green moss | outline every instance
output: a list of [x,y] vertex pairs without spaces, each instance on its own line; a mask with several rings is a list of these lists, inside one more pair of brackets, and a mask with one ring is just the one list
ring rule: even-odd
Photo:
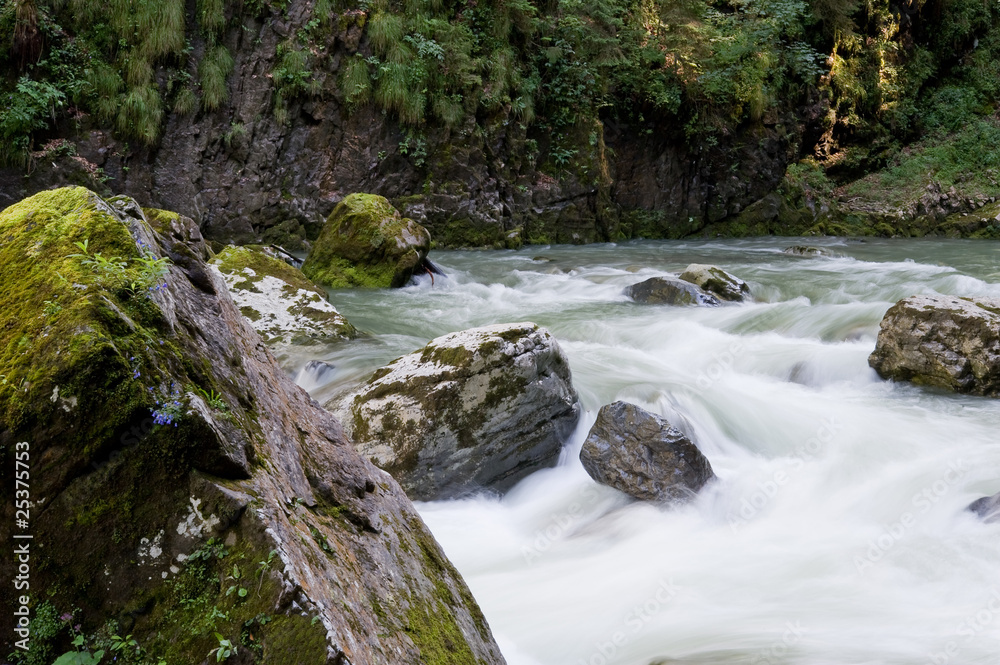
[[319,283],[332,288],[386,288],[403,286],[427,253],[430,239],[426,231],[411,220],[402,218],[399,213],[384,197],[357,193],[350,195],[340,202],[329,217],[302,268],[303,274]]
[[423,350],[420,361],[424,363],[432,361],[439,364],[445,364],[457,367],[467,367],[474,356],[473,352],[463,346],[443,347],[429,345]]
[[178,213],[152,208],[142,208],[143,212],[151,227],[158,232],[162,233],[167,231],[170,227],[172,223],[179,219],[180,215]]
[[[427,600],[411,597],[411,604],[407,616],[406,630],[420,651],[422,661],[427,665],[471,665],[482,662],[472,654],[468,641],[455,619],[455,611],[463,609],[471,615],[482,640],[489,641],[491,637],[485,618],[461,577],[449,561],[442,556],[439,549],[423,525],[413,523],[410,527],[418,542],[425,569],[434,584],[432,597]],[[451,580],[458,590],[458,597],[453,594],[445,579]]]
[[[110,417],[101,429],[114,428],[124,415],[146,403],[140,384],[128,378],[132,373],[130,357],[140,358],[162,322],[159,312],[142,295],[134,297],[112,285],[109,292],[94,273],[71,255],[81,252],[73,243],[87,241],[90,252],[131,259],[139,254],[128,228],[109,213],[105,203],[85,188],[66,188],[42,192],[0,212],[0,273],[9,277],[0,294],[0,419],[14,428],[44,419],[57,405],[49,398],[58,385],[62,398],[78,397],[81,410],[92,400],[102,405],[109,397],[120,401],[119,415]],[[59,303],[59,312],[45,316],[46,302]]]

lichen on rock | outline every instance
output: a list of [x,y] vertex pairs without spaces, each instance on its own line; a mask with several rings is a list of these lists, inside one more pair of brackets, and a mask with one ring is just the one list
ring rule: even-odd
[[[105,200],[80,187],[40,193],[0,213],[0,374],[0,464],[13,469],[19,442],[30,448],[32,495],[32,584],[50,615],[71,614],[90,644],[120,631],[131,636],[152,662],[202,663],[219,643],[215,632],[239,647],[240,662],[373,665],[391,662],[501,665],[504,661],[470,593],[394,480],[355,453],[337,421],[294,385],[231,300],[221,278],[204,263],[210,255],[196,224],[181,215],[147,215],[132,199]],[[70,622],[64,622],[37,651],[54,656],[71,649]],[[153,289],[144,288],[144,263],[171,259]],[[0,611],[14,612],[10,587],[0,592]],[[0,502],[14,506],[14,484],[0,487]],[[13,560],[0,559],[0,577],[13,579]],[[10,634],[0,644],[11,652]],[[419,627],[413,617],[430,617]]]
[[899,301],[887,311],[881,323],[875,349],[869,358],[869,363],[883,378],[942,388],[957,392],[1000,397],[1000,300],[981,298],[977,299],[948,296],[913,296]]
[[224,280],[234,301],[254,329],[270,344],[307,344],[319,342],[331,342],[356,337],[357,332],[327,299],[327,294],[303,275],[301,271],[269,253],[266,248],[259,246],[228,246],[211,261],[211,268],[218,272]]
[[403,218],[385,197],[368,194],[355,193],[350,195],[340,202],[330,215],[302,268],[303,274],[320,284],[334,288],[364,287],[375,288],[397,288],[405,285],[424,261],[430,246],[430,234],[412,219]]
[[397,359],[375,373],[364,386],[335,405],[349,429],[357,450],[394,475],[411,498],[425,500],[451,496],[482,488],[504,491],[530,472],[555,463],[562,446],[578,420],[579,406],[566,356],[550,333],[529,322],[487,326],[449,334],[431,341],[425,348]]

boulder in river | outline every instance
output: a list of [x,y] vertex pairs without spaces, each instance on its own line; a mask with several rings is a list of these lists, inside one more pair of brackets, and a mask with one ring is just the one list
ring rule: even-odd
[[636,302],[646,304],[691,305],[716,306],[721,304],[716,297],[690,282],[674,278],[660,277],[654,277],[630,286],[624,290],[624,294],[631,298]]
[[680,276],[681,280],[689,282],[705,290],[726,301],[739,302],[747,300],[751,298],[749,286],[742,280],[716,266],[699,264],[690,264]]
[[782,253],[796,256],[815,257],[819,256],[828,257],[837,257],[839,254],[830,250],[813,246],[798,245],[785,248]]
[[304,274],[319,284],[334,288],[360,287],[383,288],[397,288],[406,285],[415,271],[422,270],[431,241],[429,232],[413,220],[404,217],[382,196],[357,193],[345,197],[331,213],[305,261],[302,268]]
[[883,378],[943,388],[957,392],[1000,397],[1000,300],[964,298],[949,296],[912,296],[899,301],[887,311],[881,323],[875,350],[869,357],[869,363]]
[[432,341],[423,349],[397,359],[374,374],[364,387],[340,402],[357,450],[394,476],[412,499],[429,500],[457,495],[470,490],[488,488],[503,491],[534,470],[555,464],[562,446],[578,421],[579,407],[567,359],[552,334],[532,323],[497,324],[449,334]]
[[971,503],[967,508],[967,510],[974,513],[986,523],[1000,522],[1000,493],[990,496],[981,498]]
[[334,341],[356,337],[357,332],[327,299],[327,293],[307,279],[302,272],[261,246],[227,246],[211,261],[211,266],[224,280],[234,301],[251,325],[268,343],[303,344]]
[[[173,213],[139,208],[133,200],[105,200],[81,187],[39,193],[0,212],[0,375],[0,463],[6,469],[30,467],[31,510],[19,532],[30,534],[31,662],[51,663],[71,647],[73,624],[88,644],[104,644],[112,624],[128,634],[135,662],[202,663],[223,638],[238,647],[236,662],[375,665],[390,663],[504,663],[503,658],[472,595],[396,482],[356,453],[336,419],[295,386],[232,301],[219,275],[207,267],[208,251],[195,221]],[[0,483],[0,500],[14,519],[15,483]],[[14,617],[13,586],[0,595],[0,612]],[[0,579],[14,580],[16,560],[0,558]],[[12,652],[12,630],[0,642]]]
[[626,402],[619,401],[602,407],[583,445],[580,458],[587,473],[599,483],[612,487],[640,500],[663,502],[688,499],[715,477],[709,462],[693,442],[665,419]]

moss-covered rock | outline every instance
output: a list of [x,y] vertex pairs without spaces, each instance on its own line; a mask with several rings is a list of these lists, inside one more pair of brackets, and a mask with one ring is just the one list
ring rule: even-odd
[[505,490],[532,471],[555,463],[562,445],[577,422],[579,407],[566,357],[553,336],[533,323],[491,325],[450,334],[431,341],[424,349],[402,357],[376,372],[365,386],[336,404],[359,452],[394,475],[412,499],[429,500],[482,488]]
[[405,285],[424,261],[430,246],[430,233],[413,220],[401,217],[398,211],[384,197],[359,193],[350,195],[340,202],[331,214],[307,257],[302,270],[305,275],[319,284],[334,288],[360,287],[379,288],[397,288]]
[[[467,589],[392,478],[356,455],[335,419],[292,383],[231,300],[221,278],[204,263],[210,254],[195,223],[182,216],[143,210],[131,199],[103,200],[86,189],[71,188],[42,193],[0,212],[0,465],[30,465],[31,613],[39,619],[37,653],[55,656],[70,649],[71,626],[79,623],[88,647],[108,649],[113,634],[130,634],[142,652],[129,662],[203,663],[219,644],[216,632],[238,648],[238,663],[375,665],[388,662],[498,665],[504,661]],[[12,617],[15,606],[13,585],[0,587],[0,611]],[[0,487],[0,503],[14,510],[15,484]],[[14,579],[13,558],[0,558],[0,577]],[[411,634],[415,617],[426,617],[433,625]],[[14,652],[10,631],[0,639],[3,654]]]
[[260,246],[228,246],[212,260],[211,265],[223,278],[235,303],[254,328],[270,344],[307,344],[317,342],[331,342],[355,337],[357,332],[327,299],[327,293],[308,280],[301,271],[271,254],[267,248]]
[[742,280],[716,266],[697,264],[690,264],[679,277],[681,280],[689,282],[727,301],[741,302],[751,298],[749,286]]

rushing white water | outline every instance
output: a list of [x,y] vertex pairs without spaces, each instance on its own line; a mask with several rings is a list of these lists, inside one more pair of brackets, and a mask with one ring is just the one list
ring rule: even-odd
[[[487,496],[418,505],[420,512],[470,586],[511,665],[792,663],[847,664],[1000,663],[1000,524],[983,524],[962,509],[974,499],[1000,490],[1000,401],[952,395],[880,380],[867,363],[883,313],[896,300],[917,292],[1000,297],[1000,246],[968,241],[818,241],[843,257],[803,258],[779,253],[790,240],[760,239],[711,242],[647,242],[579,247],[532,248],[516,252],[438,252],[432,257],[450,276],[392,292],[335,292],[333,301],[354,325],[372,333],[371,338],[328,349],[300,348],[282,358],[291,371],[316,358],[337,366],[326,382],[310,386],[320,401],[352,386],[380,365],[447,332],[494,322],[531,320],[552,330],[568,354],[585,414],[558,467],[533,474],[502,498]],[[693,436],[719,476],[691,504],[666,508],[632,502],[590,480],[576,458],[599,407],[621,398],[663,415]],[[756,303],[712,308],[641,307],[621,296],[622,288],[651,276],[680,271],[691,261],[718,265],[750,282]]]

